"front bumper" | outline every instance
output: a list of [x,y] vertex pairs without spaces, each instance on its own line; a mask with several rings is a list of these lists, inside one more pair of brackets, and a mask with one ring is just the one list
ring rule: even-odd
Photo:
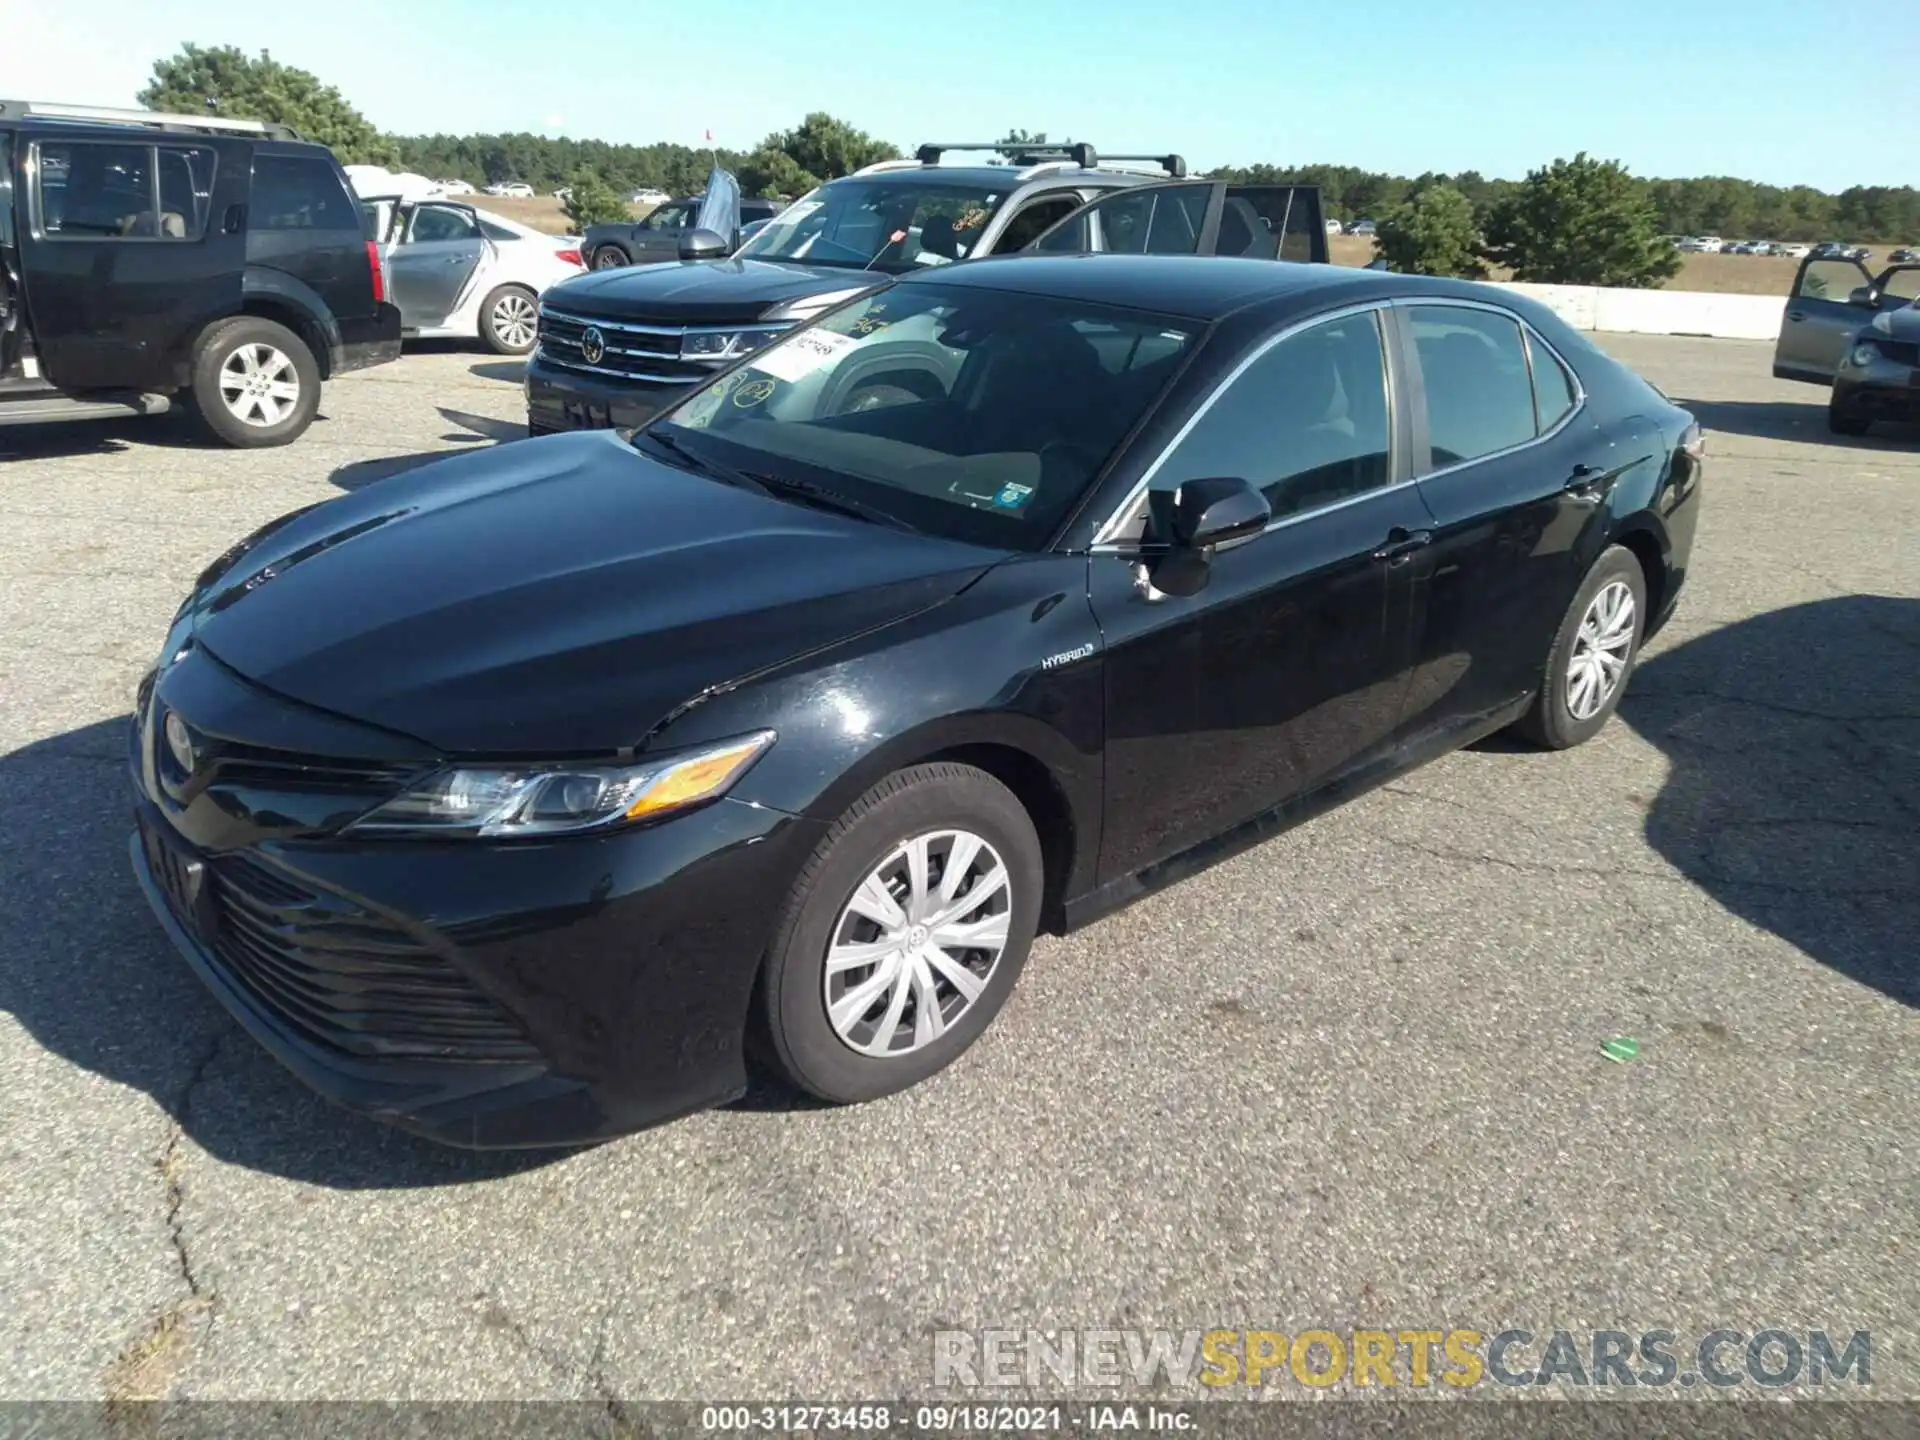
[[697,388],[698,381],[683,383],[650,382],[626,377],[590,375],[546,361],[537,349],[526,363],[524,384],[529,430],[532,434],[591,428],[638,429]]
[[134,872],[170,939],[245,1030],[310,1087],[343,1106],[449,1144],[478,1148],[579,1144],[616,1136],[735,1098],[748,1084],[742,1048],[751,995],[777,904],[819,837],[819,824],[729,798],[653,826],[547,842],[346,841],[336,836],[232,840],[236,812],[247,817],[245,793],[202,794],[183,806],[152,779],[150,707],[133,727]]
[[1849,357],[1838,372],[1833,385],[1832,402],[1835,408],[1857,417],[1876,419],[1920,421],[1920,367],[1881,357],[1863,367],[1854,365]]

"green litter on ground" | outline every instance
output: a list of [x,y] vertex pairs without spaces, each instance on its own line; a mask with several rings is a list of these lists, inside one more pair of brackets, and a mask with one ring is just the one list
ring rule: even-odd
[[1605,1041],[1601,1047],[1602,1054],[1616,1063],[1624,1063],[1637,1057],[1639,1050],[1638,1042],[1631,1037],[1617,1036]]

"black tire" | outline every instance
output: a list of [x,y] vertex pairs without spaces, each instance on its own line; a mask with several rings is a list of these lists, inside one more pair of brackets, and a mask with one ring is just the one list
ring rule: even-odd
[[1843,406],[1838,400],[1834,399],[1829,402],[1827,423],[1830,431],[1837,434],[1856,437],[1867,435],[1873,421],[1869,417],[1857,414]]
[[[318,365],[307,343],[286,327],[260,317],[240,316],[215,323],[202,334],[196,346],[191,366],[191,399],[203,425],[223,443],[238,448],[262,448],[288,444],[307,430],[317,412],[321,383]],[[276,373],[281,382],[290,368],[298,391],[290,400],[275,396],[286,409],[279,419],[268,422],[258,405],[249,407],[242,391],[235,401],[261,418],[256,424],[235,413],[223,388],[227,364],[248,347],[263,347],[279,353],[290,364]]]
[[598,270],[623,267],[632,264],[631,256],[620,246],[615,244],[605,244],[596,248],[591,255],[591,268]]
[[[1532,708],[1514,727],[1521,736],[1544,749],[1562,750],[1585,742],[1601,730],[1614,713],[1631,678],[1647,623],[1647,580],[1637,556],[1623,547],[1613,545],[1593,565],[1564,616],[1544,665],[1540,685]],[[1569,661],[1588,609],[1602,590],[1617,580],[1626,584],[1633,600],[1632,634],[1621,675],[1596,711],[1584,718],[1577,716],[1569,703]]]
[[533,349],[536,337],[531,328],[527,330],[523,339],[509,339],[501,328],[509,322],[509,318],[498,313],[504,302],[520,302],[537,311],[537,297],[531,288],[516,284],[507,284],[496,287],[485,296],[481,304],[478,327],[481,339],[493,353],[509,356],[525,355]]
[[[830,1103],[854,1103],[896,1093],[929,1077],[957,1059],[989,1025],[1009,995],[1026,960],[1037,925],[1045,869],[1032,821],[1018,799],[993,776],[970,766],[936,762],[894,772],[861,797],[830,828],[802,870],[783,909],[763,974],[761,1019],[770,1057],[794,1085]],[[904,843],[930,831],[965,829],[997,850],[1009,880],[1007,940],[982,989],[939,1036],[906,1053],[876,1058],[853,1049],[835,1030],[827,1010],[827,955],[837,923],[862,882]]]

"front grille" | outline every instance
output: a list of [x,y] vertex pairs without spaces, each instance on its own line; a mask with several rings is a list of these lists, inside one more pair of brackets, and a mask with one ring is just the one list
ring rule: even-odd
[[[554,365],[584,373],[676,385],[691,385],[713,377],[719,367],[714,363],[680,359],[681,348],[690,328],[698,334],[747,330],[774,334],[791,327],[782,325],[760,325],[680,327],[651,325],[583,316],[542,307],[539,322],[539,346],[541,358]],[[583,338],[589,327],[599,331],[604,349],[599,361],[588,362],[583,351]]]
[[245,857],[228,855],[207,862],[216,918],[212,952],[226,971],[271,1010],[313,1042],[351,1056],[480,1061],[533,1061],[540,1056],[509,1015],[454,967],[404,929],[341,898],[309,888],[285,872]]
[[397,763],[316,756],[219,741],[206,765],[209,785],[237,785],[278,792],[306,792],[384,798],[398,791],[424,768],[420,763]]

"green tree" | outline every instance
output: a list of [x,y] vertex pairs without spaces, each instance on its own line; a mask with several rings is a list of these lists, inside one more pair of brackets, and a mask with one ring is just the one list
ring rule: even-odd
[[398,148],[344,99],[338,90],[306,71],[278,63],[264,50],[255,58],[232,46],[206,48],[188,43],[175,55],[155,62],[151,82],[135,97],[142,106],[155,110],[280,122],[331,148],[343,163],[392,165],[398,161]]
[[590,225],[626,219],[628,215],[627,207],[622,197],[597,171],[583,168],[575,173],[569,181],[569,194],[562,207],[575,230],[581,230]]
[[1515,280],[1607,286],[1655,286],[1678,271],[1681,257],[1663,236],[1649,189],[1616,161],[1600,161],[1583,152],[1530,172],[1525,181],[1494,208],[1485,225],[1488,257],[1509,268]]
[[797,128],[768,137],[761,147],[784,151],[802,171],[823,181],[844,176],[875,162],[899,158],[901,153],[894,145],[877,139],[824,112],[815,112],[806,116]]
[[1481,238],[1473,207],[1462,192],[1449,183],[1428,183],[1410,198],[1390,211],[1378,222],[1377,247],[1392,270],[1402,273],[1463,277],[1473,279],[1484,278],[1486,272],[1480,256]]
[[797,197],[815,188],[822,182],[821,177],[807,171],[785,150],[770,145],[762,147],[741,161],[736,171],[744,195]]

